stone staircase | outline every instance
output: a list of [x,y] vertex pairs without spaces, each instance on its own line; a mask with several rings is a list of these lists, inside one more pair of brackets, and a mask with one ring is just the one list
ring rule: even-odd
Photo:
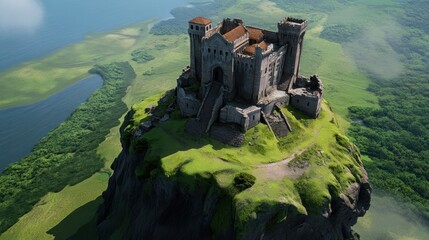
[[277,106],[276,106],[273,112],[270,116],[265,116],[264,114],[263,118],[267,125],[269,126],[270,130],[274,133],[277,138],[281,138],[286,136],[288,133],[292,131],[292,129],[286,117],[281,111],[281,109]]
[[193,133],[191,134],[201,135],[209,131],[211,124],[216,120],[212,118],[218,117],[216,113],[220,110],[218,109],[214,109],[218,98],[221,97],[221,87],[222,87],[221,83],[213,82],[209,90],[204,99],[199,111],[198,115],[196,119],[192,119],[188,122],[186,127],[188,132]]

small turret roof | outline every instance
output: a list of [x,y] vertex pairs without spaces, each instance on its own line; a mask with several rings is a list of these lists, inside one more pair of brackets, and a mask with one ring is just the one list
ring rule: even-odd
[[196,17],[190,20],[189,23],[199,24],[203,25],[207,25],[213,22],[209,19],[199,16],[197,17]]

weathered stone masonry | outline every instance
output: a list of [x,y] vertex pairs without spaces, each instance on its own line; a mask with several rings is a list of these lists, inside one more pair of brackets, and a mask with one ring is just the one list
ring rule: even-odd
[[279,22],[277,32],[270,31],[245,25],[241,19],[225,19],[213,27],[211,20],[201,17],[197,17],[189,21],[189,27],[188,32],[191,40],[190,59],[190,67],[186,68],[178,79],[177,94],[177,100],[183,116],[196,117],[187,125],[192,125],[192,132],[202,134],[209,132],[211,127],[215,123],[231,124],[238,126],[242,133],[258,124],[262,117],[262,113],[267,117],[271,116],[277,105],[285,105],[289,104],[311,117],[317,118],[323,96],[323,85],[320,79],[315,75],[309,79],[299,76],[300,63],[304,37],[308,24],[306,20],[285,17]]

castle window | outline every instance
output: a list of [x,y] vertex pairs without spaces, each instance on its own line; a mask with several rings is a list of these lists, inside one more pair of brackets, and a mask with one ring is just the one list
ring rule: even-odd
[[296,102],[299,103],[299,99],[297,99]]
[[225,52],[226,56],[228,56],[228,52]]
[[309,104],[311,103],[307,102],[307,106],[311,105]]
[[211,51],[211,49],[209,47],[208,50],[209,54]]
[[221,49],[220,51],[220,55],[223,55],[223,51]]
[[253,121],[255,121],[255,115],[253,115]]
[[192,29],[194,29],[194,26],[192,25],[189,27]]
[[267,68],[265,68],[265,73],[267,73]]
[[196,30],[199,30],[199,26],[196,26]]
[[214,54],[216,54],[216,48],[214,51]]

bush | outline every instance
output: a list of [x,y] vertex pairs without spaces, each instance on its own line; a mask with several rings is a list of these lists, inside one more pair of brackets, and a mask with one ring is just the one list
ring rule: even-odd
[[234,178],[234,182],[233,183],[234,187],[240,191],[240,192],[251,187],[255,184],[256,179],[253,175],[243,172],[241,173],[240,173]]
[[337,24],[333,25],[329,25],[325,27],[320,36],[322,38],[339,43],[349,42],[353,40],[356,36],[358,36],[362,33],[362,29],[359,25],[353,24],[343,25],[345,24]]
[[141,49],[137,49],[132,52],[131,55],[133,57],[132,60],[138,63],[143,63],[148,62],[154,59],[155,59],[155,57],[149,54],[143,49],[139,48]]

